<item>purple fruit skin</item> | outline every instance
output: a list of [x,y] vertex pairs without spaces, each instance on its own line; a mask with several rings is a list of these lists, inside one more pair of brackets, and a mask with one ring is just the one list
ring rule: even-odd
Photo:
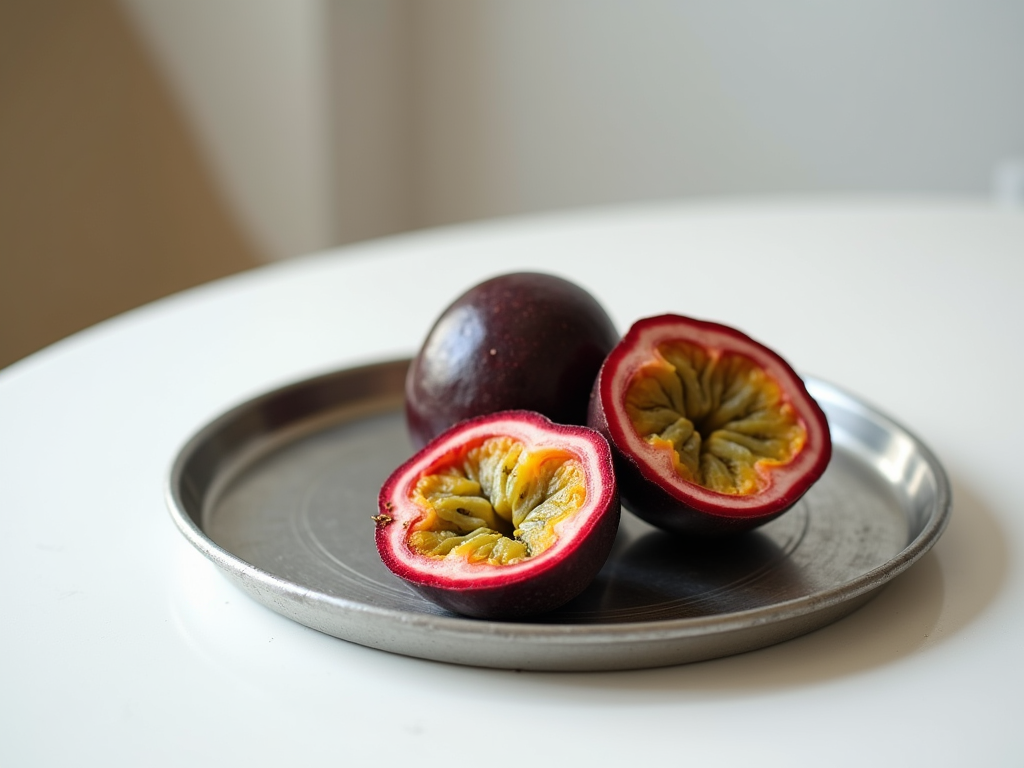
[[602,362],[620,338],[611,320],[598,302],[582,288],[566,280],[542,273],[514,273],[493,278],[472,288],[449,306],[436,322],[410,368],[406,382],[406,416],[410,436],[417,449],[449,427],[465,419],[502,410],[523,409],[536,411],[561,424],[585,424],[590,390]]

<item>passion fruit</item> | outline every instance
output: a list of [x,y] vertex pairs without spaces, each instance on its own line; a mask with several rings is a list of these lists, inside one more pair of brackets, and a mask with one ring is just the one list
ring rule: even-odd
[[399,468],[385,481],[379,496],[376,535],[377,550],[388,568],[426,598],[449,611],[480,618],[514,618],[556,609],[583,591],[605,563],[617,531],[620,511],[610,449],[603,437],[587,427],[559,425],[534,412],[510,411],[464,421],[436,438]]
[[504,410],[520,409],[536,411],[559,423],[585,425],[589,394],[600,365],[619,338],[613,324],[601,305],[584,289],[564,279],[542,273],[514,273],[492,278],[470,289],[451,304],[436,321],[410,367],[406,382],[406,411],[408,430],[416,448],[461,420]]
[[675,533],[718,534],[746,530],[767,522],[790,508],[822,475],[831,457],[831,440],[826,417],[796,373],[779,355],[734,328],[675,315],[665,315],[637,321],[603,363],[591,396],[588,422],[611,442],[622,502],[629,510],[654,525]]

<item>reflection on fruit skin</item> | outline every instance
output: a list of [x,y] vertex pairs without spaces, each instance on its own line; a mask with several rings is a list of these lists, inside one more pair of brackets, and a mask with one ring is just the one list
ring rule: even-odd
[[456,299],[436,321],[410,367],[406,387],[406,413],[410,437],[417,449],[458,421],[503,410],[534,410],[561,424],[586,424],[588,398],[599,367],[620,336],[600,303],[581,287],[559,277],[540,273],[513,273],[492,278],[474,287]]

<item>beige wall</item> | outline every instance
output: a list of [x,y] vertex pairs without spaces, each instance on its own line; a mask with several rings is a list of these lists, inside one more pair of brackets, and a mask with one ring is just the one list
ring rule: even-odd
[[811,3],[801,0],[363,0],[121,0],[143,31],[194,127],[222,189],[268,257],[277,258],[403,229],[532,211],[643,199],[687,196],[896,192],[987,195],[997,165],[1024,154],[1024,44],[1024,4],[995,0],[865,0],[855,3]]
[[845,4],[747,0],[200,0],[0,0],[0,365],[73,330],[156,296],[267,259],[282,258],[407,229],[525,212],[665,197],[886,192],[986,195],[1000,166],[1003,189],[1024,196],[1023,4],[986,0],[876,0]]
[[281,258],[305,253],[337,243],[335,174],[331,161],[333,134],[329,56],[328,4],[323,0],[121,0],[120,4],[159,65],[206,162],[240,224],[245,227],[266,258]]
[[151,62],[113,0],[3,0],[0,4],[0,368],[55,340],[120,312],[173,292],[256,264],[255,251],[229,215]]

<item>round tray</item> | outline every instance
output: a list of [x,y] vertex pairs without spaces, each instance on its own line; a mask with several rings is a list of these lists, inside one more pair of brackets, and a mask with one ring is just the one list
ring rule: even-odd
[[807,378],[808,388],[827,414],[835,449],[824,477],[786,514],[753,532],[729,540],[689,541],[656,530],[624,511],[614,550],[592,586],[560,610],[523,622],[480,621],[447,613],[411,592],[379,561],[373,537],[377,493],[385,477],[411,454],[401,409],[407,360],[338,371],[276,390],[231,410],[197,433],[180,452],[169,475],[168,502],[174,521],[187,539],[250,596],[284,616],[330,635],[383,650],[445,662],[516,669],[603,670],[663,666],[735,654],[783,641],[831,623],[865,603],[880,587],[916,562],[939,538],[949,519],[951,497],[945,472],[927,447],[891,420],[829,384]]

